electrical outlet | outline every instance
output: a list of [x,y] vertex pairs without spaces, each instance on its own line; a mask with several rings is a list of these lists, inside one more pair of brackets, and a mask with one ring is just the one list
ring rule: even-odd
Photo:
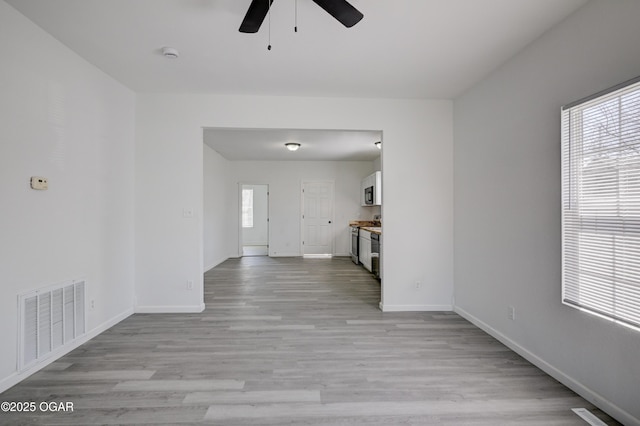
[[193,208],[188,207],[184,207],[186,208],[183,208],[183,217],[188,218],[193,218],[194,216],[194,212]]
[[420,281],[416,281],[415,284],[415,290],[417,291],[421,289],[421,283]]
[[90,302],[90,307],[92,310],[95,309],[95,301],[93,298]]
[[188,280],[186,286],[187,290],[193,290],[194,286],[194,282],[190,280]]
[[516,321],[515,320],[515,308],[512,306],[508,306],[508,319]]

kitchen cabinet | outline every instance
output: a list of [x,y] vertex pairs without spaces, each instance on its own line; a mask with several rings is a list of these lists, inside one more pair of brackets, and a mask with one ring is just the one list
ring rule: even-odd
[[377,171],[373,174],[374,192],[375,192],[374,205],[382,206],[382,188],[381,175],[381,171]]
[[[376,171],[376,172],[364,178],[361,182],[361,189],[360,193],[361,203],[362,206],[381,206],[382,202],[382,190],[381,175],[381,171]],[[367,204],[365,200],[365,189],[373,186],[374,196],[374,200],[373,204]]]
[[360,228],[359,254],[359,260],[366,269],[371,272],[372,271],[371,250],[371,232],[361,229]]

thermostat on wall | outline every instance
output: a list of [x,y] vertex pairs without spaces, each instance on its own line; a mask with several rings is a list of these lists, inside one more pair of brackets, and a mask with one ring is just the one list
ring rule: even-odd
[[33,176],[31,178],[31,188],[37,190],[47,190],[48,188],[48,182],[47,178],[43,177]]

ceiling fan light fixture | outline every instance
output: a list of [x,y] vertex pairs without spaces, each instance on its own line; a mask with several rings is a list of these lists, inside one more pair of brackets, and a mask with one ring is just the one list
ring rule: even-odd
[[[346,27],[349,28],[353,26],[363,19],[363,14],[359,11],[346,0],[312,0],[334,18]],[[265,19],[270,12],[273,0],[252,0],[239,29],[243,33],[257,33]],[[297,3],[296,6],[296,19],[294,31],[297,29]]]
[[373,144],[376,146],[380,151],[381,149],[381,141],[378,141]]
[[290,151],[295,151],[299,149],[301,145],[302,144],[296,143],[291,142],[289,143],[285,143],[285,147]]

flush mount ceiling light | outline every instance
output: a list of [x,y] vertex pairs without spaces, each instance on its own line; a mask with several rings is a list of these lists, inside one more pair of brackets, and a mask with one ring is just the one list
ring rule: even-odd
[[301,145],[302,144],[296,143],[285,143],[285,147],[290,151],[295,151],[299,149]]
[[378,141],[373,144],[379,149],[381,149],[381,141]]
[[162,48],[162,54],[167,58],[172,59],[176,59],[179,57],[179,53],[176,48],[169,47],[166,47]]

